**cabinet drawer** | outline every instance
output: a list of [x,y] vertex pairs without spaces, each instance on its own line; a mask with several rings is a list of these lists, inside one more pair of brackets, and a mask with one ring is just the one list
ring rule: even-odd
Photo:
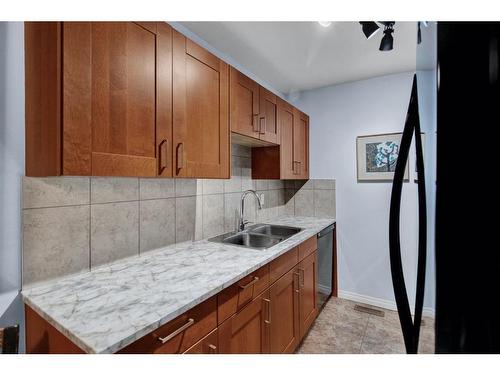
[[218,320],[219,324],[228,318],[254,299],[269,286],[269,264],[268,264],[253,272],[222,291],[218,295]]
[[298,263],[298,247],[295,247],[271,262],[270,265],[270,282],[271,284],[277,280],[292,268]]
[[210,333],[186,351],[185,350],[184,354],[218,354],[218,338],[217,329],[216,329]]
[[302,243],[298,246],[299,250],[299,261],[305,258],[310,254],[316,250],[317,250],[317,237],[313,236]]
[[184,352],[217,327],[217,312],[216,297],[214,296],[152,332],[143,337],[121,350],[119,353],[136,354],[142,353],[169,354],[182,353]]

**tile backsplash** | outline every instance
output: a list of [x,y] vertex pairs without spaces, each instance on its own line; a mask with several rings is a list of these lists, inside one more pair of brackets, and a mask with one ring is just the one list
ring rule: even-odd
[[137,256],[150,250],[176,243],[206,238],[236,229],[242,190],[253,189],[264,194],[264,209],[258,210],[254,196],[248,196],[245,203],[245,219],[255,223],[285,215],[310,216],[335,216],[335,180],[284,181],[280,180],[251,180],[251,148],[232,144],[232,178],[227,180],[203,179],[158,179],[91,177],[79,177],[23,178],[23,284],[25,285],[75,273],[87,271],[97,266],[130,256]]

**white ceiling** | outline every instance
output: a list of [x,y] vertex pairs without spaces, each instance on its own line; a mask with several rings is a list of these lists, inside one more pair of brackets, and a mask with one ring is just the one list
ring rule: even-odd
[[232,58],[255,75],[276,89],[286,94],[292,92],[310,89],[388,74],[415,70],[416,62],[416,38],[417,28],[415,22],[397,22],[395,26],[393,50],[382,52],[378,50],[382,34],[382,28],[372,39],[366,39],[358,22],[333,22],[327,29],[314,22],[181,22],[184,26],[199,36],[218,50]]

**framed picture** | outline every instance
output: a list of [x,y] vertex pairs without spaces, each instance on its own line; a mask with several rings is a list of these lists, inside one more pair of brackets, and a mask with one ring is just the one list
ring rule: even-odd
[[[362,136],[357,137],[357,175],[358,181],[392,181],[398,156],[402,133],[385,134]],[[409,180],[409,169],[407,162],[404,178],[405,182]]]

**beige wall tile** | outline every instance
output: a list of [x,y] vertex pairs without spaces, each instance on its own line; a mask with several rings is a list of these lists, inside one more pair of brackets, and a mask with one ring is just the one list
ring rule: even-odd
[[270,190],[279,189],[283,189],[284,187],[284,180],[268,180],[268,187]]
[[140,202],[140,252],[142,253],[146,251],[163,247],[175,243],[175,199],[172,198],[168,199],[164,199],[148,200]]
[[200,195],[196,197],[196,210],[195,214],[194,235],[194,239],[195,241],[204,239],[203,232],[203,201],[204,197]]
[[314,190],[314,217],[335,217],[335,190]]
[[300,216],[314,216],[314,199],[313,190],[301,190],[296,193],[294,198],[295,204],[295,215]]
[[265,191],[269,189],[269,180],[268,180],[262,179],[264,180],[255,180],[254,179],[255,183],[256,190],[263,191]]
[[314,188],[313,184],[313,180],[295,180],[295,189],[306,190],[310,190]]
[[279,214],[279,190],[270,190],[266,192],[267,197],[267,201],[265,203],[266,208],[267,212],[267,219],[270,220],[277,218]]
[[96,204],[91,206],[91,266],[94,267],[120,259],[139,254],[139,201],[134,202],[126,202],[102,204]]
[[315,190],[335,190],[335,180],[333,179],[314,179],[313,182],[313,186]]
[[190,197],[182,197],[176,199],[176,242],[192,241],[195,237],[195,233],[197,213],[197,201],[195,195]]
[[125,178],[103,177],[91,177],[91,203],[106,203],[139,200],[139,183],[138,178]]
[[203,194],[205,195],[216,194],[220,194],[224,192],[224,180],[222,179],[204,179],[203,181],[202,179],[203,189]]
[[30,208],[53,207],[61,206],[90,204],[90,181],[88,177],[55,177],[41,178],[23,177],[22,187],[23,191],[23,208]]
[[292,216],[295,214],[295,193],[296,193],[295,189],[284,189],[284,205],[282,211],[281,211],[283,215]]
[[[224,194],[224,231],[227,232],[236,230],[238,225],[239,220],[239,216],[241,197],[241,193],[231,193],[227,194]],[[244,206],[246,211],[251,204],[252,206],[254,202],[250,202]],[[247,215],[245,215],[245,219],[248,220]],[[247,199],[250,200],[250,197]]]
[[287,189],[295,189],[295,182],[297,181],[293,180],[285,180],[284,183],[284,187]]
[[140,181],[140,199],[158,199],[171,198],[175,196],[175,184],[174,179],[166,178],[150,178],[146,179],[142,178],[138,181]]
[[233,143],[231,149],[231,155],[238,156],[250,157],[251,155],[251,147],[249,147]]
[[203,198],[203,237],[206,238],[218,235],[224,233],[224,196],[221,194],[216,194],[214,195],[205,195]]
[[90,205],[79,206],[33,209],[23,210],[23,284],[25,285],[83,271],[89,270],[89,239]]
[[241,188],[242,191],[251,190],[255,190],[255,180],[252,179],[252,172],[251,168],[241,168],[242,190]]
[[192,196],[199,195],[203,194],[202,189],[202,180],[192,179],[185,179],[175,178],[175,196],[178,197]]
[[231,178],[228,180],[223,180],[224,182],[224,193],[241,192],[242,187],[241,168],[232,166],[231,171]]

